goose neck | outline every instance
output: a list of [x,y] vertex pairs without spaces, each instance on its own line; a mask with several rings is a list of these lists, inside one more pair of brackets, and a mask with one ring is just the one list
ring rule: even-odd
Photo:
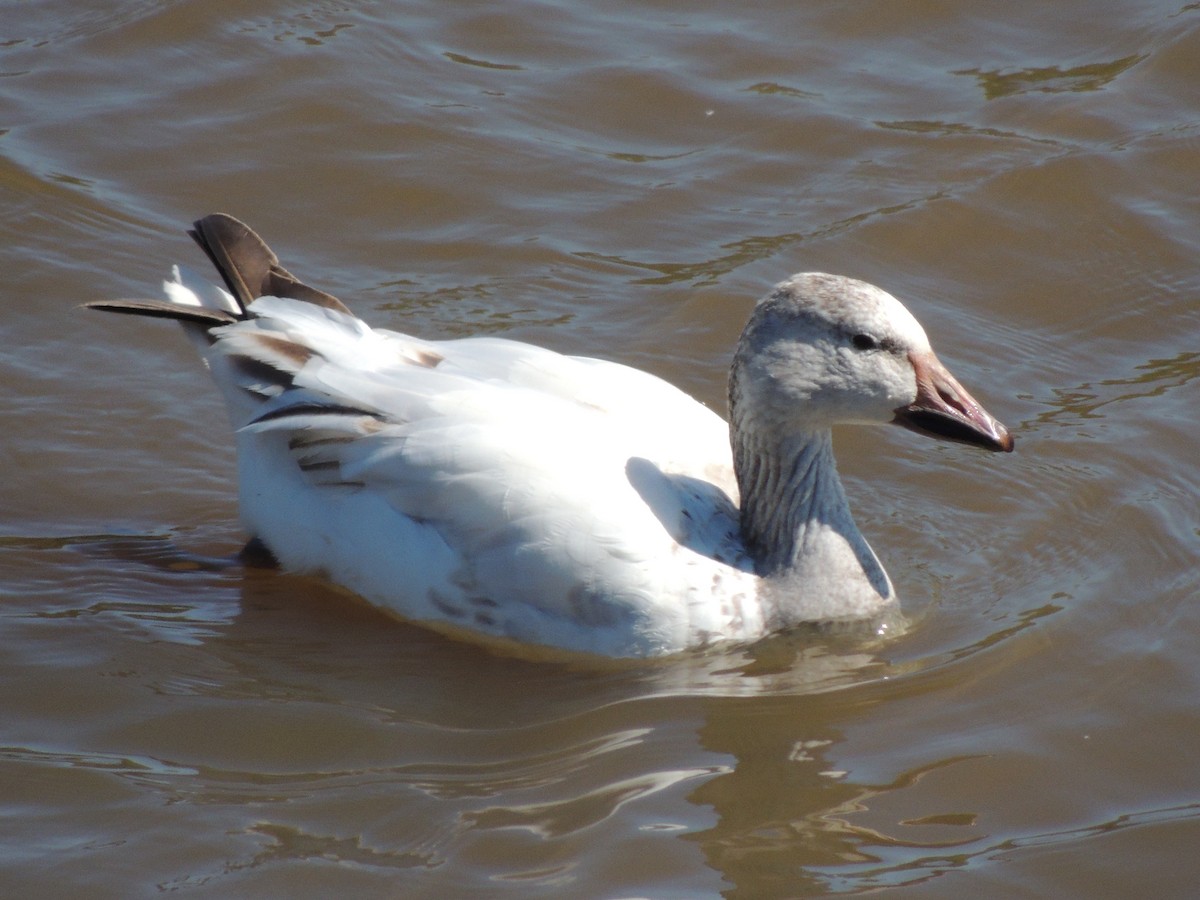
[[754,439],[743,440],[735,456],[735,465],[742,502],[741,527],[745,541],[755,560],[760,575],[771,576],[793,567],[804,552],[806,535],[814,523],[849,518],[849,511],[833,457],[831,437],[827,429],[791,436],[773,443]]
[[830,430],[814,429],[771,438],[768,433],[735,434],[735,466],[741,497],[741,527],[744,543],[754,559],[758,574],[769,584],[779,624],[858,617],[873,612],[895,601],[892,585],[873,551],[854,523],[834,459]]

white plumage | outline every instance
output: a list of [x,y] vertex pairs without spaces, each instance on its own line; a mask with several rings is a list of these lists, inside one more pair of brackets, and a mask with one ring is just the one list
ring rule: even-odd
[[178,268],[166,286],[167,301],[114,301],[92,305],[110,310],[179,318],[200,347],[225,397],[238,446],[241,515],[245,526],[289,571],[317,573],[406,618],[458,631],[613,656],[656,656],[723,640],[749,641],[798,622],[877,618],[896,606],[891,583],[852,521],[833,463],[828,427],[836,422],[896,421],[923,432],[1008,451],[1013,440],[937,363],[920,327],[893,297],[860,282],[824,275],[795,275],[761,301],[740,342],[731,379],[733,434],[722,418],[661,379],[632,368],[494,338],[430,341],[366,326],[335,299],[297,282],[250,229],[226,215],[198,220],[194,236],[221,272],[229,291]]

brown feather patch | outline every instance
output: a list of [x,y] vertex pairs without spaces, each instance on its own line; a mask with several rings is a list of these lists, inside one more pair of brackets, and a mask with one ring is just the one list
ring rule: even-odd
[[264,334],[257,334],[252,337],[266,351],[294,363],[298,370],[318,353],[310,348],[285,338]]
[[445,357],[431,350],[422,350],[412,353],[409,357],[409,361],[413,364],[432,369],[437,367],[440,363],[444,361]]

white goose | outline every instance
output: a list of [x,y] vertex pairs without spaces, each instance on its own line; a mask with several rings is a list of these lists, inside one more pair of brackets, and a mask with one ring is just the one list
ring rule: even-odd
[[870,284],[828,274],[798,274],[774,287],[757,305],[737,345],[729,383],[731,424],[659,378],[628,367],[490,337],[436,342],[369,327],[337,300],[294,279],[252,229],[218,213],[199,220],[190,233],[218,269],[228,291],[175,267],[164,300],[120,300],[88,304],[99,309],[178,319],[196,342],[224,395],[237,438],[243,526],[288,570],[323,575],[386,610],[440,629],[612,656],[659,656],[724,640],[749,641],[802,622],[879,620],[897,607],[893,585],[852,518],[835,466],[829,428],[838,423],[896,423],[928,435],[1010,452],[1014,439],[941,366],[919,324],[895,298]]

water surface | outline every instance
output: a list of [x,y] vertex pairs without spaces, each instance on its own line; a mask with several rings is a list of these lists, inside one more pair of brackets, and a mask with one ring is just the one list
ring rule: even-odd
[[[0,423],[0,895],[51,897],[796,897],[875,891],[911,897],[1188,896],[1200,874],[1198,515],[1200,410],[1200,7],[1177,2],[767,2],[743,9],[720,3],[334,3],[114,2],[98,7],[49,0],[0,5],[0,268],[4,273]],[[298,275],[342,297],[370,323],[436,337],[493,333],[647,367],[721,410],[730,349],[755,298],[792,271],[822,269],[870,279],[907,301],[956,375],[1018,434],[1018,453],[1000,458],[890,430],[844,429],[835,440],[858,522],[891,572],[912,623],[906,635],[877,644],[801,635],[654,664],[612,665],[514,660],[385,618],[323,583],[240,566],[231,441],[216,394],[176,328],[79,312],[86,299],[153,295],[171,262],[204,263],[181,229],[217,209],[250,221]]]

